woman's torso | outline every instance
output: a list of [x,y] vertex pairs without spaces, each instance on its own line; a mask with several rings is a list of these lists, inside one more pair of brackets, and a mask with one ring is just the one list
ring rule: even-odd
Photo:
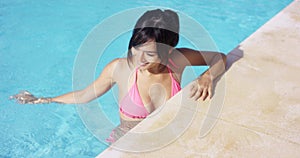
[[[134,85],[135,83],[139,94],[141,101],[145,108],[148,113],[151,113],[161,105],[163,105],[166,101],[172,97],[172,77],[173,79],[173,83],[175,79],[179,84],[182,73],[182,71],[180,71],[170,64],[160,73],[156,74],[150,74],[144,71],[139,71],[141,70],[129,66],[126,58],[120,58],[117,66],[114,73],[114,77],[118,86],[119,90],[119,107],[125,96],[127,98],[128,93]],[[129,121],[137,121],[143,119],[129,117],[120,112],[121,119]]]

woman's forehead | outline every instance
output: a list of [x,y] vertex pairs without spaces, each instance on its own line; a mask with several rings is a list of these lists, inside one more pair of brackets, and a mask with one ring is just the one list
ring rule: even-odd
[[154,41],[149,41],[145,43],[137,46],[136,48],[137,50],[152,51],[156,51],[156,42]]

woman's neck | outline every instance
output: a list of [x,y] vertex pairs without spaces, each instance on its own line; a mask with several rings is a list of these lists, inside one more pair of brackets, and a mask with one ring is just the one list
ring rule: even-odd
[[141,72],[149,76],[158,74],[166,72],[166,66],[162,64],[158,64],[157,66],[153,67],[150,68],[145,70],[141,70]]

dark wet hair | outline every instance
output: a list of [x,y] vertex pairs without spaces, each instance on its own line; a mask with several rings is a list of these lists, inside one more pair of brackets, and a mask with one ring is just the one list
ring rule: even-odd
[[132,36],[129,43],[128,50],[127,59],[130,63],[132,55],[131,48],[136,47],[145,43],[150,40],[154,40],[157,44],[157,50],[159,58],[162,60],[162,63],[167,64],[168,54],[170,47],[175,47],[179,40],[179,19],[177,13],[173,11],[169,10],[163,10],[158,9],[154,10],[151,10],[144,13],[138,20],[134,28]]

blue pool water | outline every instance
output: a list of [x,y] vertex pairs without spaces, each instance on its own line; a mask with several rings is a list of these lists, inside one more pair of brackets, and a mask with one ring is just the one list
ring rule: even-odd
[[[159,0],[151,1],[130,2],[109,0],[100,1],[92,0],[87,2],[82,0],[62,1],[5,0],[1,0],[0,5],[0,128],[0,157],[94,157],[108,146],[99,141],[87,130],[77,114],[75,105],[61,105],[57,104],[41,105],[19,105],[9,100],[8,97],[24,89],[28,90],[37,96],[55,96],[72,91],[72,74],[74,61],[80,44],[93,27],[112,14],[131,8],[150,5],[168,7],[182,12],[192,17],[204,26],[212,36],[221,52],[227,53],[293,0],[270,1],[260,0],[247,1],[239,0],[230,1],[220,0],[185,1],[181,0],[169,1],[164,2]],[[105,64],[126,51],[129,34],[124,34],[118,41],[114,43],[107,49],[96,70],[98,75]],[[117,106],[110,91],[98,100],[105,107],[101,107],[114,124],[118,124]],[[180,41],[179,46],[185,46],[185,41]]]

